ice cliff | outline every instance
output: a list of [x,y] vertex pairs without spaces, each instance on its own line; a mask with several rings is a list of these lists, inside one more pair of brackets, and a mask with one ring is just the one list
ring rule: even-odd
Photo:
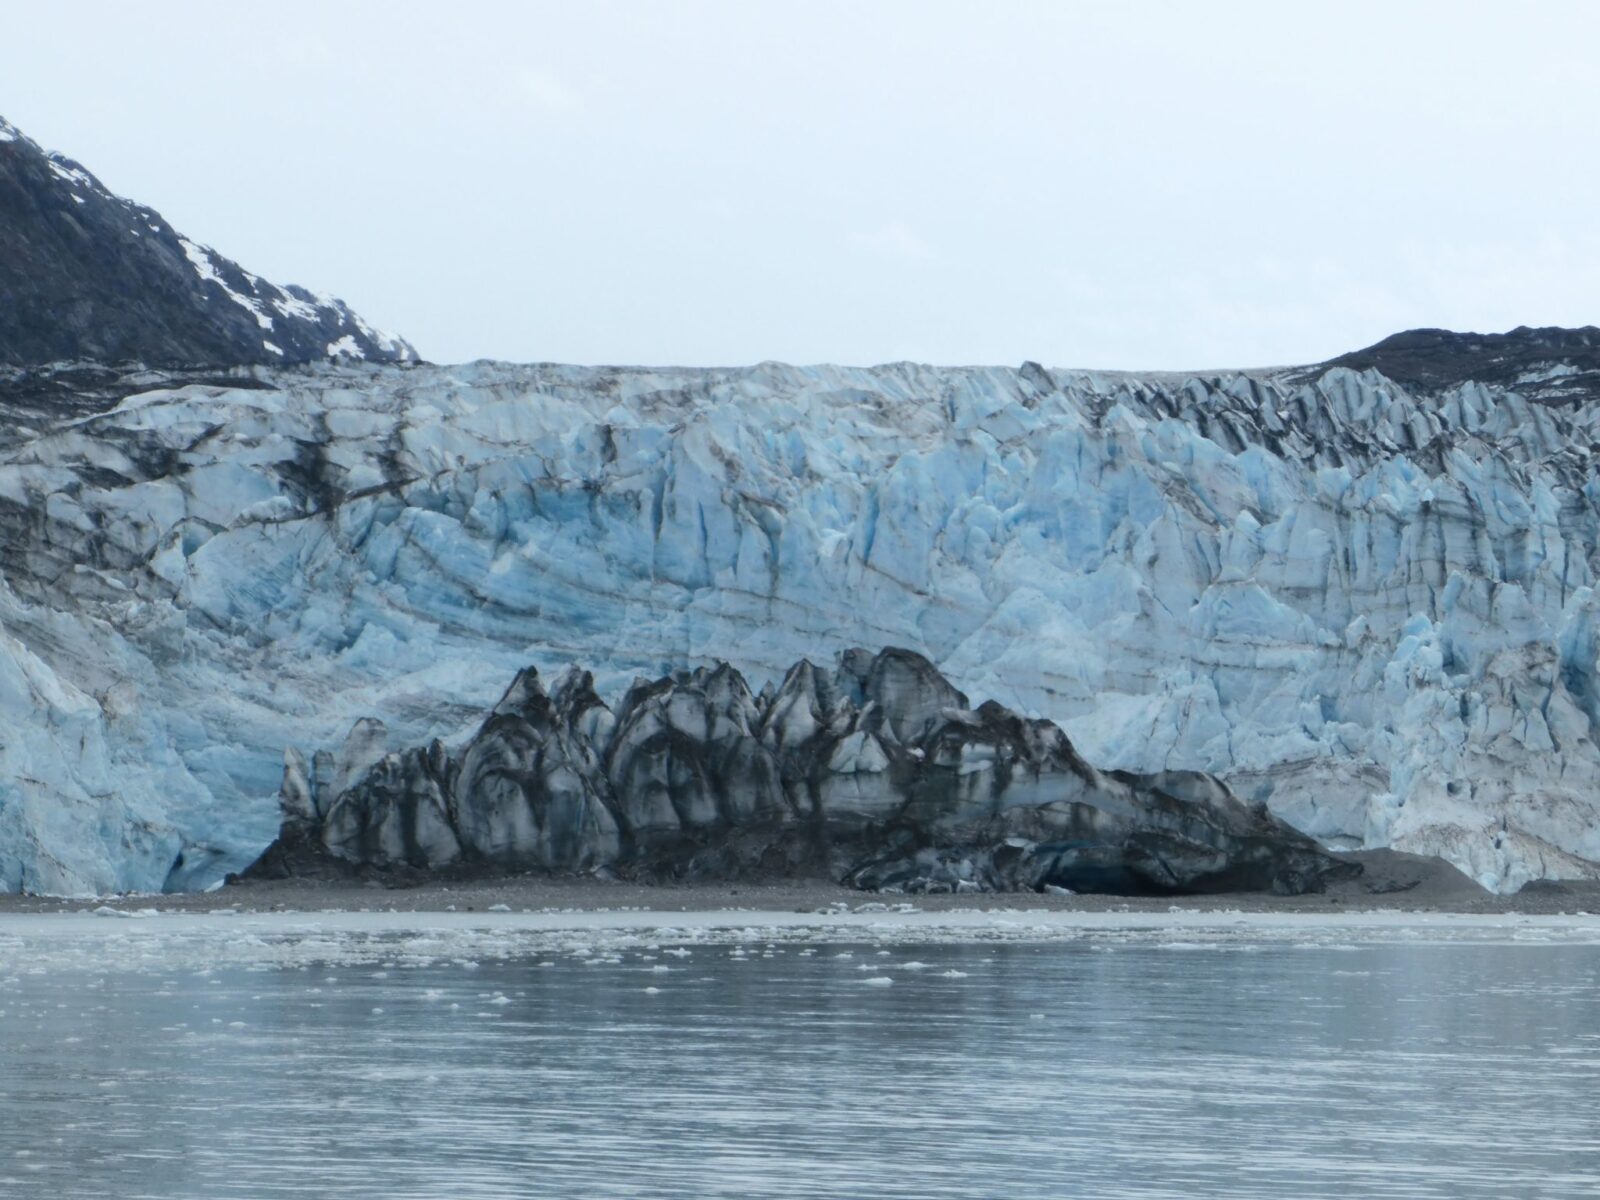
[[380,717],[388,740],[373,755],[440,741],[456,755],[518,669],[591,665],[601,694],[622,695],[633,677],[734,661],[758,691],[802,658],[823,664],[852,646],[903,646],[926,656],[960,688],[1062,726],[1085,759],[1102,769],[1207,771],[1327,843],[1441,854],[1493,888],[1592,871],[1600,856],[1596,565],[1600,563],[1594,331],[1521,331],[1492,353],[1498,382],[1476,381],[1468,341],[1400,349],[1431,372],[1403,387],[1372,365],[1179,377],[993,368],[759,366],[733,370],[335,364],[192,373],[13,374],[0,384],[0,888],[69,891],[200,886],[244,865],[274,838],[284,748],[338,745],[360,717]]

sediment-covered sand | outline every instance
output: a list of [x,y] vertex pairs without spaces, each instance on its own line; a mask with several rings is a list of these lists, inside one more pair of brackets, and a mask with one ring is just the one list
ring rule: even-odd
[[992,893],[875,895],[821,880],[787,879],[760,882],[649,884],[586,877],[498,874],[401,886],[384,879],[255,881],[231,884],[211,892],[83,898],[0,895],[0,913],[67,912],[102,908],[172,912],[257,911],[486,912],[490,911],[807,912],[843,905],[854,909],[880,900],[909,905],[920,911],[995,910],[1163,913],[1225,910],[1326,916],[1331,910],[1357,911],[1556,914],[1600,911],[1600,880],[1536,883],[1511,896],[1489,893],[1442,860],[1384,851],[1352,853],[1366,868],[1359,879],[1338,884],[1323,893],[1288,897],[1257,893],[1157,896],[1078,895],[1053,893]]

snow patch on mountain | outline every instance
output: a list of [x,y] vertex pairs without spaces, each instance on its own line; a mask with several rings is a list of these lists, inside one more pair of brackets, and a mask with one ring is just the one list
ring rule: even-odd
[[345,357],[360,358],[366,357],[353,336],[347,335],[336,341],[329,343],[326,349],[327,356],[331,358]]
[[232,289],[217,270],[211,260],[212,251],[180,236],[179,242],[202,282],[215,285],[232,301],[250,313],[262,329],[269,331],[273,328],[273,321],[254,299]]

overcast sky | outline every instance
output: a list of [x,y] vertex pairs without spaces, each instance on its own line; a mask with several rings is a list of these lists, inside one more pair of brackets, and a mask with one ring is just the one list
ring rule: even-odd
[[1316,361],[1419,324],[1494,331],[1520,324],[1600,324],[1599,3],[930,3],[472,3],[89,3],[12,5],[0,45],[0,112],[42,143],[79,159],[113,189],[154,206],[181,230],[272,279],[332,291],[433,358],[720,364],[776,359],[1178,368]]

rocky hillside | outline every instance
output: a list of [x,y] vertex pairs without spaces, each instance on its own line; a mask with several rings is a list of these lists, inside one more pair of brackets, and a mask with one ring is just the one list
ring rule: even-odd
[[177,232],[155,211],[113,194],[79,163],[44,149],[0,118],[0,365],[27,366],[81,360],[105,364],[137,363],[149,366],[302,363],[336,356],[395,363],[417,358],[407,342],[371,327],[341,301],[296,286],[278,287]]
[[1520,327],[1504,334],[1464,333],[1438,329],[1418,329],[1395,334],[1367,348],[1337,357],[1319,369],[1341,366],[1360,371],[1373,370],[1411,390],[1437,393],[1472,382],[1513,390],[1530,399],[1549,404],[1576,404],[1600,400],[1600,328],[1589,326],[1577,329]]

